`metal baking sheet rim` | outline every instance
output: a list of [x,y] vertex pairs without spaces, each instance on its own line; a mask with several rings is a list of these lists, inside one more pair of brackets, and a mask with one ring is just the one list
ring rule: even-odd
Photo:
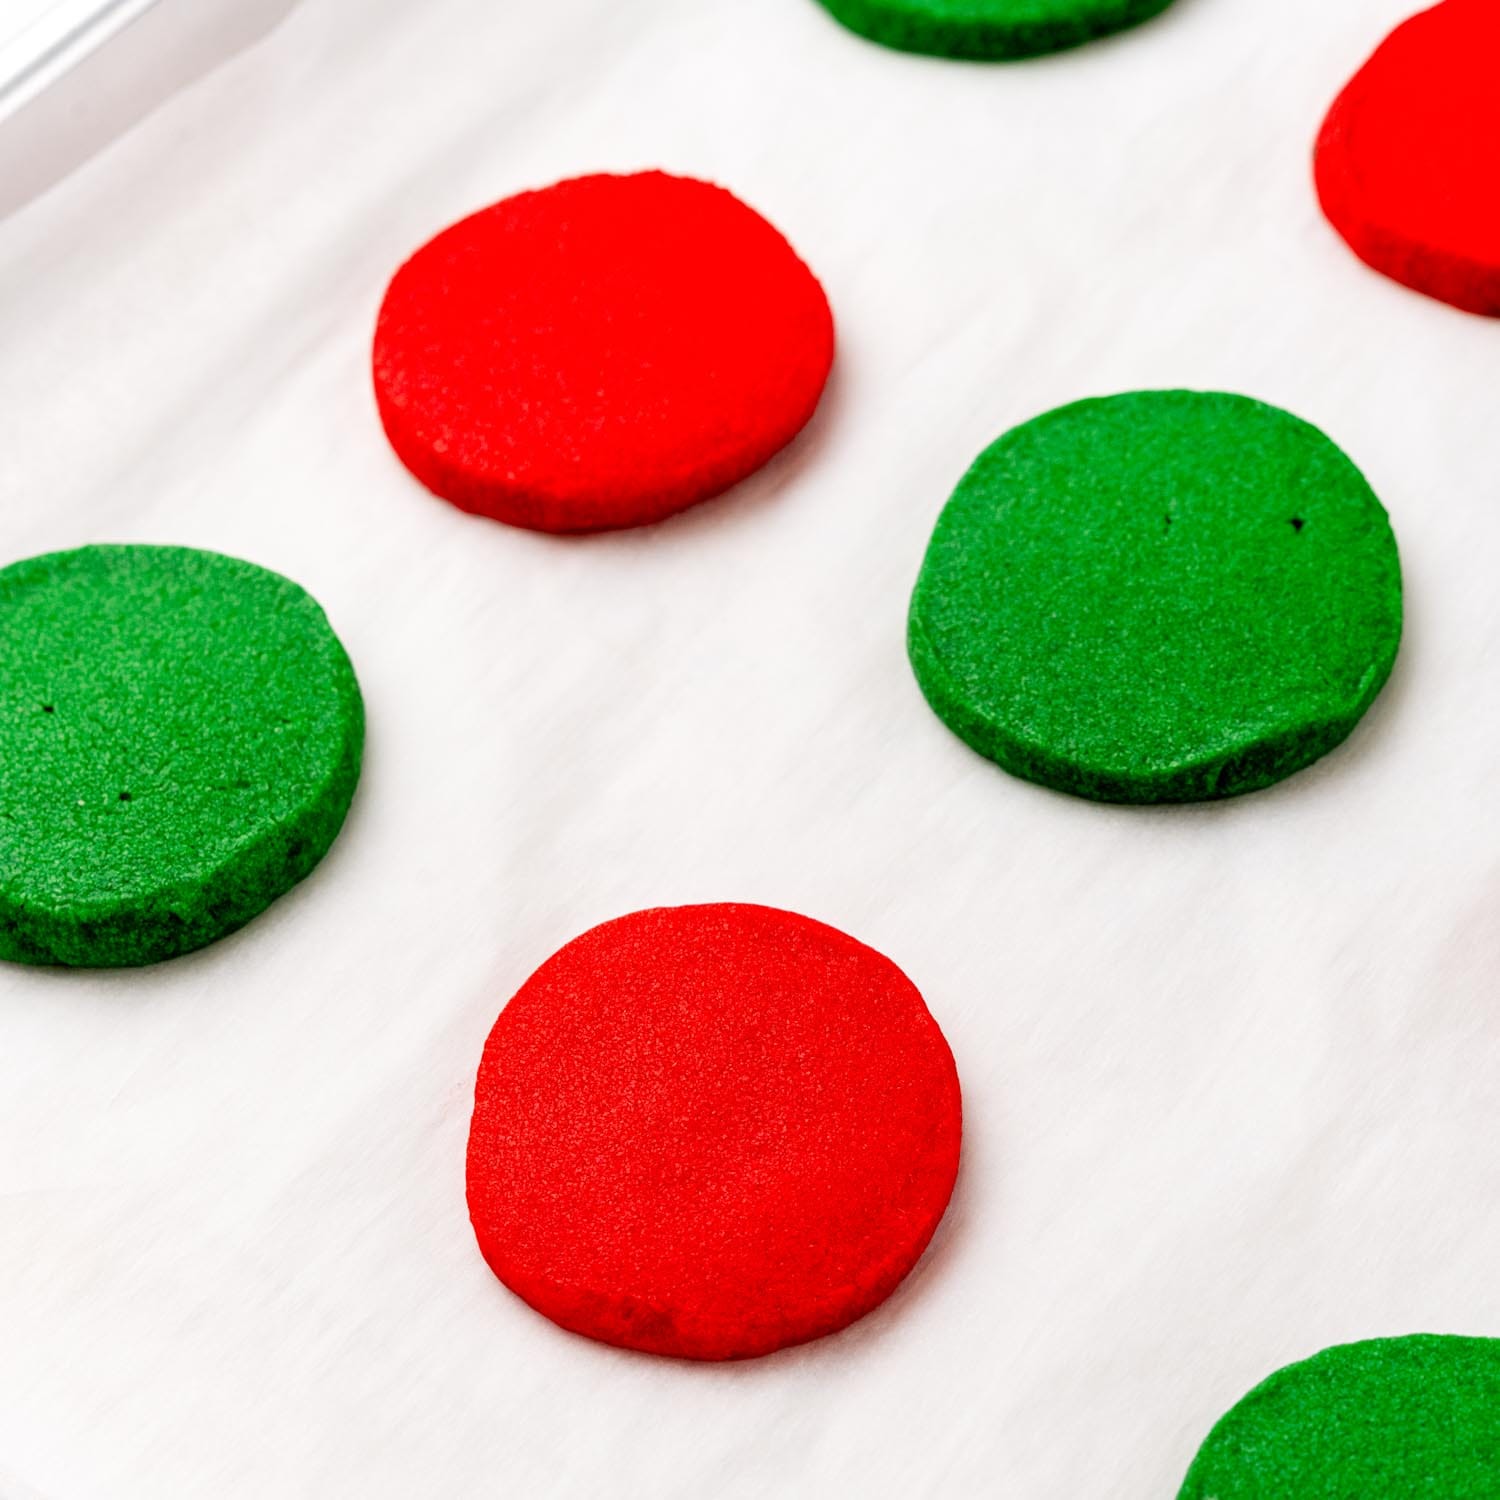
[[158,4],[160,0],[95,0],[91,5],[54,6],[52,13],[38,18],[13,39],[7,48],[16,51],[0,75],[0,120],[12,115],[146,11]]
[[170,97],[269,32],[296,7],[300,0],[93,0],[27,26],[9,47],[0,46],[0,219],[22,207],[107,146]]

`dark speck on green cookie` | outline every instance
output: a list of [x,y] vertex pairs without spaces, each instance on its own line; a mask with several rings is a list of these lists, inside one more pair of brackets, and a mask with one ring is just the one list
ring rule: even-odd
[[1172,0],[819,0],[848,29],[893,49],[963,59],[985,61],[1017,60],[1061,51],[1138,24],[1164,11]]
[[1241,396],[1178,391],[1129,394],[1062,407],[1007,433],[977,460],[941,515],[918,580],[909,615],[909,652],[918,681],[935,712],[966,742],[1019,777],[1102,802],[1150,803],[1207,800],[1263,788],[1310,764],[1343,741],[1377,696],[1392,670],[1403,625],[1398,551],[1384,510],[1356,467],[1319,431],[1287,413]]
[[33,558],[0,570],[0,958],[26,963],[108,967],[145,964],[198,948],[248,922],[317,865],[342,826],[358,779],[365,726],[361,696],[350,662],[320,607],[296,584],[254,565],[217,554],[175,547],[98,546]]
[[1336,1347],[1272,1375],[1223,1418],[1207,1439],[1188,1473],[1178,1500],[1493,1500],[1500,1495],[1500,1340],[1422,1335]]

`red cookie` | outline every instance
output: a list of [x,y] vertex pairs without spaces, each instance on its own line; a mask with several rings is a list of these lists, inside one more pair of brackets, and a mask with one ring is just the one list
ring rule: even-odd
[[1500,4],[1495,0],[1448,0],[1400,25],[1381,45],[1336,101],[1323,127],[1315,155],[1316,184],[1325,214],[1362,260],[1398,282],[1471,312],[1500,316],[1500,86],[1495,71],[1500,52]]
[[383,425],[399,457],[424,484],[462,509],[545,532],[589,531],[650,523],[726,490],[762,466],[798,434],[817,407],[833,359],[833,319],[821,286],[777,230],[728,192],[705,182],[654,173],[582,177],[505,200],[441,232],[396,272],[381,308],[374,343],[374,384]]
[[830,927],[780,910],[734,904],[648,910],[601,925],[565,946],[531,977],[498,1018],[480,1064],[468,1153],[468,1203],[481,1251],[501,1281],[562,1327],[619,1346],[703,1361],[752,1357],[840,1330],[881,1303],[916,1263],[936,1229],[954,1188],[962,1133],[959,1085],[948,1046],[914,986],[889,960]]

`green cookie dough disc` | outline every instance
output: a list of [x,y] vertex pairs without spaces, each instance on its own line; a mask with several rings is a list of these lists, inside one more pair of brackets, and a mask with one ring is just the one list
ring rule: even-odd
[[297,585],[257,566],[212,553],[172,547],[100,546],[36,557],[0,570],[0,958],[26,963],[110,967],[149,963],[197,948],[243,925],[310,872],[342,826],[359,775],[364,725],[362,699],[349,660],[319,606]]
[[897,50],[973,60],[1015,60],[1057,52],[1139,24],[1165,10],[1173,0],[819,0],[828,11],[852,31]]
[[1224,1417],[1208,1438],[1187,1475],[1178,1500],[1458,1500],[1493,1500],[1500,1492],[1500,1340],[1415,1335],[1338,1347],[1274,1374]]
[[1289,414],[1240,396],[1177,391],[1138,393],[1068,405],[1014,429],[980,456],[941,515],[916,586],[909,622],[909,650],[919,684],[938,716],[972,747],[1022,778],[1099,801],[1150,803],[1212,799],[1263,788],[1306,766],[1340,743],[1372,703],[1391,671],[1402,629],[1400,560],[1385,512],[1358,470],[1324,435]]

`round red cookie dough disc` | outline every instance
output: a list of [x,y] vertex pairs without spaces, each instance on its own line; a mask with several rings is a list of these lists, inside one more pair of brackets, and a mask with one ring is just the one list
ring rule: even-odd
[[883,1302],[922,1255],[950,1199],[958,1166],[961,1126],[959,1085],[948,1045],[912,984],[891,961],[830,927],[786,912],[746,904],[649,910],[603,924],[568,944],[538,970],[503,1011],[487,1042],[478,1076],[467,1168],[469,1210],[483,1255],[504,1284],[562,1327],[622,1347],[703,1360],[751,1357],[839,1330]]
[[1364,261],[1398,282],[1471,312],[1500,316],[1500,90],[1495,70],[1500,51],[1500,4],[1495,0],[1447,0],[1400,25],[1383,43],[1334,103],[1322,130],[1315,154],[1316,185],[1326,217]]
[[429,489],[463,509],[538,531],[579,532],[647,524],[720,493],[761,467],[796,436],[812,416],[827,380],[835,348],[832,316],[821,286],[776,228],[728,192],[708,183],[653,172],[578,178],[505,200],[448,228],[416,253],[394,276],[379,314],[373,356],[375,389],[384,429],[401,460]]

